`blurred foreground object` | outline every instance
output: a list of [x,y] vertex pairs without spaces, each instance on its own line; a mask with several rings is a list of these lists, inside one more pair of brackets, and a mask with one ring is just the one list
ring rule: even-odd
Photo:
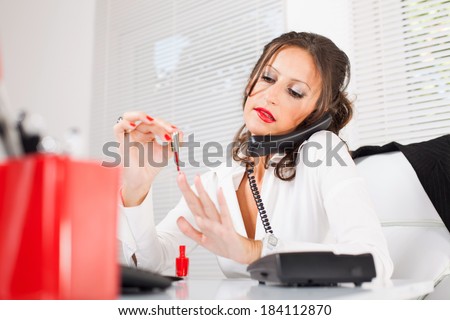
[[12,158],[0,165],[0,299],[116,299],[119,286],[119,278],[116,256],[116,234],[117,204],[119,184],[119,168],[103,168],[99,163],[86,161],[75,161],[66,156],[47,154],[34,154],[19,158]]

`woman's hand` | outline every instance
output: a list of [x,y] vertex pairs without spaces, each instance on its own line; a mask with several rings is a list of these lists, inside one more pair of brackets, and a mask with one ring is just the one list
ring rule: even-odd
[[[147,194],[157,174],[167,165],[169,160],[173,155],[169,144],[164,146],[155,141],[157,136],[162,141],[170,142],[172,133],[179,130],[173,125],[161,119],[153,118],[142,112],[134,111],[124,113],[121,120],[114,127],[115,136],[120,145],[120,149],[122,164],[124,168],[123,175],[122,196],[125,206],[132,206],[139,205],[143,200]],[[180,133],[180,141],[182,141],[182,136]]]
[[197,230],[183,217],[178,218],[177,222],[178,226],[183,233],[210,251],[216,254],[243,264],[248,264],[254,261],[260,257],[262,245],[261,241],[257,241],[246,238],[238,234],[234,229],[227,205],[221,188],[218,192],[218,201],[220,212],[219,212],[202,185],[199,175],[195,179],[195,186],[198,192],[198,196],[192,191],[186,179],[185,173],[179,173],[177,180],[178,184],[200,230]]

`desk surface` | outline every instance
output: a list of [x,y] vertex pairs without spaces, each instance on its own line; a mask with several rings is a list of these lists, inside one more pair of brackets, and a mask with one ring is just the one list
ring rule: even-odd
[[143,299],[170,300],[174,299],[179,300],[209,300],[214,299],[225,300],[229,299],[238,300],[245,299],[258,300],[322,300],[331,299],[335,300],[348,299],[367,299],[371,300],[392,299],[416,299],[425,295],[433,291],[433,283],[429,281],[399,280],[392,280],[392,284],[385,286],[375,286],[369,283],[365,284],[361,287],[354,287],[353,285],[332,287],[288,287],[273,285],[260,285],[257,281],[244,279],[235,280],[231,279],[211,280],[187,279],[178,282],[174,282],[173,285],[164,291],[160,291],[136,294],[130,293],[122,295],[120,299]]

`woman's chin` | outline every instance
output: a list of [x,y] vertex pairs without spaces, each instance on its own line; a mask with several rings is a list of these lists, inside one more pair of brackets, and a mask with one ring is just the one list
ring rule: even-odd
[[282,134],[277,130],[270,130],[266,127],[256,126],[249,126],[251,127],[247,127],[248,131],[254,136],[273,135],[277,135]]
[[269,131],[265,130],[251,130],[249,129],[250,134],[253,136],[258,136],[269,135],[270,133]]
[[266,135],[270,134],[271,130],[270,130],[265,126],[260,124],[256,124],[250,123],[251,124],[246,124],[246,126],[248,130],[251,134],[252,135],[258,136],[262,135]]

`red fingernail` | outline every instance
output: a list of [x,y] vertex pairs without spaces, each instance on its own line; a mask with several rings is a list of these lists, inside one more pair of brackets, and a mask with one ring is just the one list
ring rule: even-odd
[[136,124],[132,122],[130,122],[130,125],[134,127],[136,126]]
[[154,119],[151,117],[147,115],[146,117],[149,121],[153,121]]
[[172,128],[177,129],[177,127],[172,125],[171,126]]
[[164,136],[167,141],[170,141],[171,139],[171,137],[167,134]]

